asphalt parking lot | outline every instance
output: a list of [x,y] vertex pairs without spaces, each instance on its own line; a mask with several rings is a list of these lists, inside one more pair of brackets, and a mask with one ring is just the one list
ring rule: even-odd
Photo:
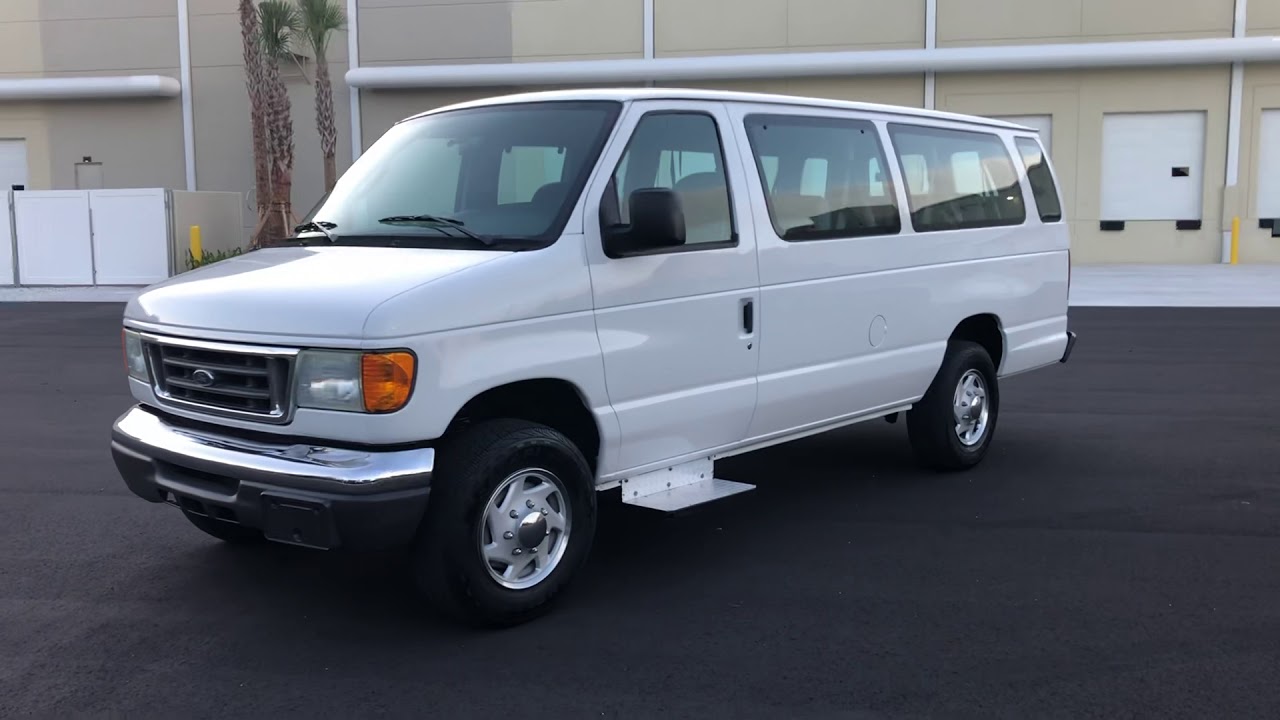
[[994,452],[979,470],[959,476],[934,476],[911,465],[903,426],[876,422],[722,463],[721,476],[759,483],[758,491],[674,518],[606,503],[592,562],[553,616],[506,632],[478,633],[442,624],[416,606],[397,555],[345,556],[285,548],[233,550],[196,531],[172,508],[144,503],[125,490],[108,455],[108,426],[129,404],[121,363],[117,305],[8,303],[0,307],[0,717],[514,717],[543,718],[1275,717],[1280,701],[1280,309],[1072,309],[1079,344],[1070,364],[1006,381]]

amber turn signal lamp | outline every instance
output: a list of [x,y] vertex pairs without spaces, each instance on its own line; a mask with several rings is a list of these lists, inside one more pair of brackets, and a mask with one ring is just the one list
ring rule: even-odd
[[407,402],[411,393],[415,371],[415,357],[409,352],[388,352],[386,353],[368,353],[363,355],[361,361],[361,375],[364,407],[366,411],[373,413],[393,412],[402,408]]

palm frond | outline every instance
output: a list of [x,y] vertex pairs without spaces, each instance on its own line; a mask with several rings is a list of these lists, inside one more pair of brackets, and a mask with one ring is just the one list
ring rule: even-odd
[[293,38],[301,29],[298,9],[294,4],[285,0],[263,0],[258,6],[263,51],[266,56],[276,59],[287,57],[292,53]]
[[318,57],[324,57],[333,32],[345,29],[346,22],[345,13],[341,3],[336,0],[297,0],[300,35],[304,36]]

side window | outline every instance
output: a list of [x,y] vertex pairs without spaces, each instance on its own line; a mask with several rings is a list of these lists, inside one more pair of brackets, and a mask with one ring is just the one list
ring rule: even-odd
[[1018,174],[1002,140],[994,134],[891,123],[889,129],[907,185],[907,192],[914,230],[924,232],[1018,225],[1026,221],[1025,208]]
[[890,176],[884,170],[886,162],[874,123],[864,120],[784,115],[751,115],[744,120],[758,171],[767,195],[767,203],[774,230],[785,241],[798,241],[895,234],[901,230],[901,221]]
[[499,171],[499,182],[497,203],[501,205],[531,202],[542,187],[561,182],[564,168],[564,148],[541,146],[513,146],[503,151]]
[[1021,157],[1041,220],[1046,223],[1059,222],[1063,219],[1060,198],[1042,148],[1038,142],[1029,138],[1016,138],[1015,143]]
[[629,196],[637,189],[660,187],[674,189],[680,196],[685,213],[686,245],[734,242],[735,238],[728,185],[719,133],[714,119],[706,114],[690,112],[656,112],[644,116],[637,125],[612,179],[612,196],[617,199],[618,207],[604,210],[622,224],[629,223]]

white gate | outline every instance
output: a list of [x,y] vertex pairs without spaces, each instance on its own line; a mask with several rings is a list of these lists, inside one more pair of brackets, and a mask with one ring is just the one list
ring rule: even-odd
[[92,285],[94,277],[88,194],[80,191],[22,191],[13,193],[13,203],[18,243],[18,281],[24,285]]
[[92,225],[92,240],[94,277],[96,285],[147,285],[162,281],[169,276],[169,241],[164,189],[154,188],[94,190],[88,193]]

